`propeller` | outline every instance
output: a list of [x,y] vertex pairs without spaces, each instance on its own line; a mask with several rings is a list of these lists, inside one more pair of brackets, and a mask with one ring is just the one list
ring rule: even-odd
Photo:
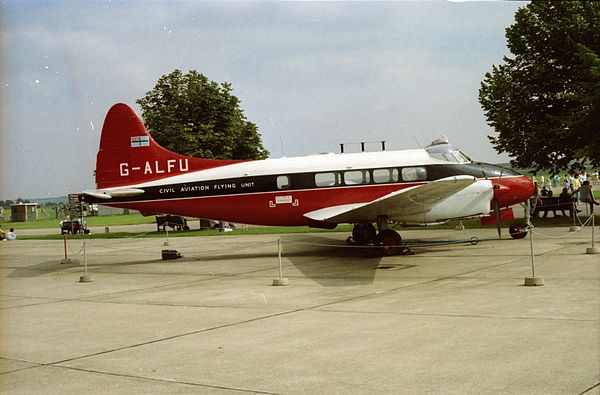
[[494,209],[494,213],[496,226],[499,238],[500,240],[501,238],[501,227],[500,214],[500,210],[499,203],[497,199],[493,199]]
[[[500,211],[499,202],[497,197],[494,197],[493,201],[494,211],[495,221],[498,234],[500,240],[502,238],[501,233],[501,228]],[[501,188],[501,185],[499,183],[494,185],[494,189],[496,190]],[[503,174],[504,168],[502,168],[498,180],[499,182],[501,179]]]

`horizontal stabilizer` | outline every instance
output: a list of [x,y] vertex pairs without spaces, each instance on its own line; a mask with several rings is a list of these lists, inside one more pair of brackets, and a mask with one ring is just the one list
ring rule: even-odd
[[119,189],[110,191],[111,196],[114,197],[129,197],[138,196],[144,193],[144,189],[133,188],[130,188],[126,189]]
[[138,196],[144,193],[144,189],[132,188],[122,188],[124,189],[106,190],[86,190],[82,192],[84,195],[88,195],[95,198],[99,199],[108,200],[114,197],[131,197]]

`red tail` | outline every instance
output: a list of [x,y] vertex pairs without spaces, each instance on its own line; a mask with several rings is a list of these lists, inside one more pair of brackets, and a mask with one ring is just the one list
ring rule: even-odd
[[103,126],[96,164],[96,183],[98,189],[108,188],[141,183],[179,174],[241,162],[236,160],[221,160],[194,158],[174,153],[162,147],[155,142],[147,131],[141,120],[130,107],[122,103],[118,103],[111,107],[106,116]]

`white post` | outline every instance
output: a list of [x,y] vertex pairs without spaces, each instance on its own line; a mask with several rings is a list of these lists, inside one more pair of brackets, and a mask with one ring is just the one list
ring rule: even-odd
[[86,242],[84,239],[83,244],[84,266],[84,276],[80,276],[80,278],[79,282],[84,283],[92,282],[94,281],[92,277],[88,276],[87,265],[86,246]]
[[283,276],[282,263],[282,251],[281,238],[278,238],[277,241],[278,250],[279,270],[279,278],[275,279],[273,279],[273,286],[284,286],[289,285],[289,281],[288,278],[281,277]]
[[594,232],[595,226],[595,215],[592,211],[592,248],[595,248],[594,244],[595,242],[595,236]]
[[86,276],[88,275],[87,268],[87,264],[86,247],[86,241],[83,241],[83,246],[84,264],[84,275]]
[[528,224],[529,229],[530,249],[531,259],[532,277],[535,277],[534,255],[533,238],[533,233],[531,224]]
[[165,246],[169,246],[169,229],[168,231],[169,226],[168,221],[165,225],[166,237],[166,241],[162,244]]
[[279,278],[281,281],[282,277],[282,253],[281,240],[279,237],[277,241],[278,247],[278,252],[279,270]]
[[580,226],[579,228],[576,224],[577,208],[577,207],[574,201],[572,199],[571,206],[571,213],[573,220],[573,226],[570,227],[569,231],[572,232],[576,232],[580,230]]
[[595,218],[594,209],[592,205],[592,212],[591,210],[592,220],[592,246],[586,249],[586,254],[596,254],[600,253],[600,249],[597,247],[595,247]]
[[532,277],[526,277],[524,281],[524,286],[541,286],[545,284],[543,278],[535,276],[534,256],[533,237],[533,226],[531,223],[531,216],[527,214],[527,221],[530,243],[531,263],[532,273]]

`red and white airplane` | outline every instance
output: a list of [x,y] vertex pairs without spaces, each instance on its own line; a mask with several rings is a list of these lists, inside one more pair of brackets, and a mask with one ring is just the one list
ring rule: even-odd
[[304,226],[332,228],[341,223],[354,224],[353,239],[360,244],[372,243],[382,246],[383,254],[392,254],[399,250],[401,239],[398,233],[388,228],[389,222],[420,223],[433,223],[470,217],[482,217],[482,222],[499,222],[514,218],[510,206],[526,201],[534,193],[534,186],[528,178],[502,167],[472,161],[446,141],[438,141],[424,149],[320,155],[247,161],[194,158],[173,153],[158,145],[148,133],[140,118],[126,104],[118,103],[109,110],[103,125],[95,172],[97,189],[83,191],[80,198],[84,202],[137,210],[144,215],[170,214],[249,224],[279,226]]

